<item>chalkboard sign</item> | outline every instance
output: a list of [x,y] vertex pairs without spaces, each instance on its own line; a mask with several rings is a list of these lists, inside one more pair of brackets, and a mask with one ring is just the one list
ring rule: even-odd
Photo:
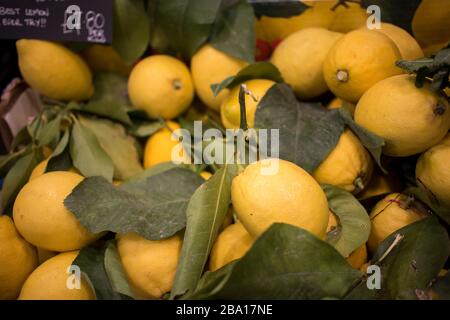
[[59,41],[87,42],[102,43],[110,43],[112,40],[112,0],[0,0],[0,38],[8,39],[31,38]]

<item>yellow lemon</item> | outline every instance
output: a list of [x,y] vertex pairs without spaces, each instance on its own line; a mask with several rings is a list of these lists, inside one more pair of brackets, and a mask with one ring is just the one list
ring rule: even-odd
[[98,44],[94,44],[82,50],[81,54],[87,63],[94,72],[111,72],[120,74],[124,76],[128,76],[131,71],[132,67],[126,64],[117,51],[111,46],[104,45]]
[[431,91],[428,83],[421,88],[415,87],[415,77],[410,75],[399,75],[381,81],[368,90],[360,100],[357,105],[355,113],[355,120],[359,125],[381,137],[386,141],[383,149],[383,153],[390,156],[408,156],[422,152],[439,142],[446,134],[450,127],[450,106],[445,97]]
[[[275,83],[274,81],[263,79],[253,79],[243,83],[251,92],[253,96],[247,95],[245,96],[245,100],[247,123],[250,128],[254,126],[255,113],[259,102],[260,102],[266,93]],[[223,102],[220,110],[222,123],[225,128],[240,128],[240,111],[239,96],[240,86],[235,86],[229,93]]]
[[337,109],[343,107],[349,111],[353,118],[356,106],[356,105],[342,100],[342,99],[335,97],[335,98],[331,100],[327,106],[327,109]]
[[13,211],[14,220],[17,228],[23,237],[28,241],[36,246],[47,250],[60,252],[80,249],[100,237],[101,234],[92,234],[84,227],[80,223],[72,213],[65,208],[64,204],[64,200],[72,191],[84,178],[77,174],[69,172],[49,172],[29,182],[22,188],[17,197],[14,204]]
[[320,238],[325,236],[329,215],[327,199],[319,184],[303,169],[291,162],[278,159],[266,159],[251,164],[232,181],[231,196],[233,206],[239,219],[250,234],[254,237],[258,237],[274,223],[286,223],[305,229]]
[[400,51],[392,40],[387,36],[380,32],[363,29],[358,29],[347,34],[338,40],[328,53],[323,69],[325,81],[332,92],[338,97],[355,104],[363,94],[372,86],[379,81],[394,75],[401,74],[401,70],[395,66],[395,62],[401,58]]
[[399,27],[392,24],[386,23],[381,23],[381,29],[373,29],[388,36],[397,46],[400,52],[402,59],[409,60],[413,60],[418,59],[424,57],[424,54],[421,48],[415,39],[406,31]]
[[369,198],[376,197],[382,195],[396,192],[401,190],[403,187],[398,176],[391,169],[387,175],[383,174],[380,170],[374,170],[372,177],[369,183],[365,189],[358,195],[358,200],[364,200]]
[[182,160],[183,163],[189,163],[188,155],[184,150],[182,144],[177,137],[177,130],[180,129],[179,124],[173,121],[166,121],[166,127],[159,130],[147,139],[144,151],[144,162],[143,164],[145,169],[149,168],[159,163]]
[[329,218],[327,227],[326,232],[327,233],[334,230],[338,227],[339,223],[337,215],[335,215],[330,209],[329,214]]
[[164,55],[154,55],[141,60],[132,70],[128,82],[128,86],[129,96],[132,103],[136,108],[144,110],[150,118],[156,118],[161,117],[165,119],[173,119],[182,113],[188,108],[194,97],[194,89],[193,84],[189,70],[182,62],[170,56]]
[[291,34],[296,32],[302,29],[315,27],[328,29],[331,25],[333,21],[335,13],[331,9],[332,5],[324,2],[302,1],[310,7],[299,15],[287,18],[271,17],[262,16],[256,23],[256,32],[261,40],[265,40],[271,43],[277,40],[280,40],[285,38]]
[[423,51],[426,57],[434,55],[444,48],[445,48],[448,46],[449,42],[445,42],[443,43],[433,44],[425,47],[424,46]]
[[0,296],[0,300],[12,299],[16,299],[24,282],[29,275],[38,265],[37,253],[35,248],[21,237],[17,231],[11,218],[5,215],[0,215]]
[[[24,284],[20,293],[19,300],[95,300],[95,294],[88,283],[83,277],[76,279],[76,275],[70,271],[72,264],[78,255],[78,251],[73,251],[58,254],[46,261],[33,271]],[[75,286],[79,284],[79,289]]]
[[117,245],[118,251],[122,264],[130,285],[138,298],[145,299],[159,299],[163,295],[171,290],[174,280],[182,244],[182,240],[180,236],[176,235],[167,239],[157,241],[147,240],[136,234],[117,235]]
[[354,268],[356,269],[360,269],[366,262],[367,264],[368,256],[366,244],[363,244],[363,245],[351,253],[346,259],[349,264]]
[[203,171],[199,174],[206,180],[208,180],[211,176],[212,178],[212,173],[211,173],[207,171]]
[[450,42],[450,2],[446,0],[422,0],[414,15],[412,23],[412,30],[415,37],[423,47],[424,46],[440,43]]
[[373,162],[369,154],[356,136],[349,129],[345,129],[340,137],[337,145],[314,172],[313,176],[319,183],[330,184],[341,188],[345,190],[356,194],[364,189],[370,181],[373,169]]
[[[38,177],[44,174],[46,170],[47,165],[49,160],[49,158],[47,158],[39,163],[33,170],[29,178],[29,181],[33,180]],[[79,174],[79,172],[76,168],[72,167],[67,171],[77,173]]]
[[79,101],[89,99],[92,95],[94,90],[92,82],[92,75],[87,65],[81,57],[67,48],[57,43],[41,40],[37,40],[21,39],[16,42],[19,60],[19,66],[22,76],[29,85],[43,95],[53,99],[68,101],[71,100]]
[[329,28],[331,30],[336,32],[347,33],[362,27],[365,26],[368,18],[368,14],[367,14],[365,9],[361,7],[360,3],[346,3],[347,7],[340,4],[334,11],[334,18],[332,23]]
[[221,232],[217,238],[211,251],[209,263],[209,270],[214,271],[220,269],[225,265],[244,256],[246,252],[250,249],[254,241],[253,239],[240,222],[231,225]]
[[370,213],[370,217],[372,225],[371,232],[367,243],[370,251],[374,252],[380,243],[391,234],[407,225],[417,221],[426,217],[427,214],[410,205],[410,199],[406,196],[398,193],[394,193],[387,196],[376,204]]
[[196,92],[199,97],[205,105],[214,110],[219,111],[222,102],[229,91],[228,89],[224,89],[215,97],[210,86],[219,83],[231,76],[235,76],[238,72],[248,64],[247,62],[233,57],[208,44],[205,45],[196,52],[192,58],[191,63],[191,67],[192,77]]
[[322,69],[327,53],[334,44],[343,34],[330,31],[320,28],[306,28],[292,34],[282,41],[276,48],[271,58],[271,62],[279,69],[284,79],[293,89],[297,96],[304,99],[308,99],[317,97],[329,90],[324,79]]
[[33,169],[29,178],[29,181],[33,180],[40,176],[41,176],[45,173],[46,169],[49,159],[46,159],[42,161]]
[[450,133],[445,139],[421,155],[417,163],[416,170],[416,177],[418,185],[424,187],[429,192],[442,204],[450,207],[450,168],[449,164],[450,156]]

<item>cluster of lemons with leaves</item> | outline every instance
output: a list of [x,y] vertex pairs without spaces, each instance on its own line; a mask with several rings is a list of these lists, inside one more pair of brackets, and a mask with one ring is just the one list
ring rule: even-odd
[[[340,133],[334,146],[314,170],[305,170],[292,159],[260,159],[241,168],[231,181],[226,206],[217,201],[210,206],[225,207],[227,212],[215,235],[206,245],[209,250],[202,267],[213,272],[242,258],[274,223],[284,223],[302,228],[319,240],[328,241],[348,227],[345,213],[335,212],[323,185],[330,185],[340,189],[357,204],[363,203],[368,211],[369,229],[359,228],[367,237],[342,256],[353,269],[365,269],[385,239],[404,227],[431,216],[433,209],[402,191],[403,187],[395,173],[385,174],[370,147],[358,131],[366,131],[384,142],[379,151],[388,161],[395,162],[407,157],[417,157],[415,171],[416,184],[439,206],[450,207],[450,138],[450,107],[448,96],[428,82],[416,87],[417,76],[406,74],[395,62],[420,59],[449,39],[444,33],[429,27],[429,23],[448,24],[444,10],[436,11],[429,0],[421,2],[412,24],[413,35],[393,24],[381,23],[380,29],[371,30],[366,27],[368,13],[358,2],[302,1],[310,7],[297,16],[286,18],[262,17],[256,20],[256,37],[269,43],[274,49],[269,59],[297,99],[303,101],[326,101],[327,112],[343,112],[358,129],[347,125]],[[47,99],[82,103],[95,97],[93,74],[100,72],[117,73],[126,79],[126,92],[133,112],[141,112],[140,118],[157,120],[149,133],[135,139],[144,174],[172,160],[179,142],[173,134],[184,126],[182,120],[199,120],[222,129],[240,129],[245,111],[246,126],[256,128],[257,110],[279,81],[263,75],[252,76],[231,87],[220,83],[251,67],[250,63],[225,53],[208,42],[198,49],[188,63],[168,54],[156,54],[144,57],[132,65],[126,63],[111,46],[94,45],[78,53],[61,44],[42,40],[21,39],[17,41],[20,71],[27,84]],[[101,245],[113,230],[87,228],[66,206],[67,199],[91,174],[75,161],[65,170],[48,170],[49,160],[61,154],[51,149],[44,159],[31,168],[11,207],[12,216],[0,215],[0,299],[96,299],[95,287],[82,275],[77,291],[68,285],[69,270],[83,248]],[[147,239],[133,229],[128,232],[115,232],[114,239],[123,272],[134,298],[161,299],[173,290],[187,237],[182,230],[164,239]],[[216,166],[200,165],[195,170],[206,181],[198,189],[205,188],[219,170]],[[184,165],[192,165],[188,150],[180,148],[178,154]],[[263,174],[265,167],[277,167],[273,174]],[[219,84],[223,87],[217,92],[211,87]],[[114,185],[122,185],[121,179],[115,179]],[[78,152],[70,141],[71,152]],[[240,98],[245,87],[244,103]],[[205,107],[198,111],[196,103]],[[430,12],[436,19],[429,18]]]

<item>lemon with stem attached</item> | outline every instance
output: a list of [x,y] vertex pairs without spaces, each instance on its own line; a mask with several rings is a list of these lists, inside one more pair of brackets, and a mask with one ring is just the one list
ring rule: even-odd
[[163,55],[154,55],[141,60],[132,70],[128,82],[128,91],[131,102],[136,108],[144,110],[150,118],[156,118],[173,119],[185,111],[190,105],[194,96],[194,88],[190,72],[184,63],[171,56]]
[[[246,81],[241,84],[245,85],[250,93],[245,95],[246,118],[248,127],[252,128],[254,125],[255,115],[257,107],[267,92],[275,83],[274,81],[263,79],[254,79]],[[240,127],[241,116],[239,98],[240,86],[235,86],[229,93],[223,102],[220,110],[222,123],[226,129],[235,129]]]
[[398,75],[381,81],[368,90],[362,97],[358,103],[355,112],[355,121],[361,126],[384,139],[383,153],[390,156],[408,156],[423,152],[439,142],[446,134],[450,127],[450,104],[444,96],[431,90],[430,85],[426,82],[422,88],[417,88],[415,84],[416,76],[408,75]]
[[330,184],[339,187],[349,192],[356,194],[363,190],[367,185],[371,179],[373,168],[373,162],[368,152],[364,147],[356,136],[349,129],[345,129],[340,137],[337,145],[314,172],[313,176],[319,183]]
[[396,61],[401,59],[401,55],[399,50],[393,41],[387,36],[380,32],[372,30],[368,30],[364,28],[353,31],[340,38],[329,51],[325,60],[323,67],[323,73],[325,81],[332,92],[338,97],[355,104],[365,92],[376,83],[386,78],[396,75],[401,74],[402,70],[395,65]]

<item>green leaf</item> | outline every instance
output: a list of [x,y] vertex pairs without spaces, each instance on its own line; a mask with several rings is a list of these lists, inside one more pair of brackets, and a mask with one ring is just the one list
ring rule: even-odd
[[80,117],[79,120],[82,125],[94,134],[103,150],[106,152],[112,161],[114,168],[114,179],[123,180],[143,171],[143,170],[136,147],[136,142],[134,138],[126,134],[125,129],[122,125],[113,122],[109,120],[96,118]]
[[274,81],[279,83],[283,82],[282,76],[278,69],[272,63],[268,62],[258,62],[247,66],[237,73],[236,76],[232,76],[225,79],[220,83],[211,85],[211,89],[216,97],[220,92],[220,91],[226,88],[230,89],[246,81],[253,79],[266,79]]
[[204,182],[202,178],[191,170],[179,168],[174,168],[141,180],[138,180],[124,184],[117,188],[100,177],[87,178],[81,182],[65,200],[64,204],[90,232],[112,231],[118,233],[128,233],[133,232],[151,240],[160,240],[171,236],[185,227],[186,223],[186,209],[190,198],[198,186]]
[[9,204],[14,202],[15,198],[19,192],[22,187],[27,183],[32,171],[41,160],[42,162],[43,156],[39,149],[34,149],[34,150],[26,152],[14,165],[9,171],[4,180],[2,191],[2,200],[1,202],[3,211]]
[[170,47],[181,54],[184,58],[188,59],[196,52],[199,47],[205,43],[210,35],[212,27],[215,21],[221,4],[221,0],[173,0],[169,1],[163,0],[157,0],[153,15],[156,19],[155,23],[159,31],[164,32],[164,38],[170,41]]
[[79,110],[85,112],[112,119],[131,126],[131,121],[126,110],[131,107],[128,97],[128,89],[127,78],[113,73],[100,73],[95,75],[94,80],[95,91],[93,96],[87,104],[80,106]]
[[26,150],[27,149],[22,149],[13,153],[9,153],[5,155],[1,155],[0,158],[0,176],[3,176],[18,159],[23,155]]
[[444,221],[450,226],[450,208],[448,208],[439,204],[436,199],[431,196],[427,191],[421,188],[415,187],[411,187],[406,189],[403,193],[406,195],[412,196],[416,199],[425,204],[429,208]]
[[188,168],[188,165],[177,165],[172,162],[164,162],[155,165],[127,179],[126,180],[121,186],[123,187],[129,183],[133,183],[136,181],[145,179],[154,175],[156,175],[164,172],[168,170],[181,167],[182,168]]
[[70,135],[69,130],[65,130],[63,136],[50,157],[46,167],[46,172],[57,171],[66,171],[72,168],[73,166],[72,160],[70,156],[70,152],[68,147],[69,143],[69,139]]
[[11,144],[10,150],[12,151],[16,150],[16,149],[18,146],[27,144],[31,142],[31,137],[28,130],[27,125],[20,130],[19,131],[14,138]]
[[120,257],[118,253],[115,241],[111,241],[107,243],[104,260],[105,270],[107,274],[113,289],[116,292],[129,297],[134,298],[134,296],[132,292],[126,277],[125,272],[121,263]]
[[395,1],[377,0],[362,0],[361,5],[365,8],[371,5],[376,5],[380,8],[381,12],[381,17],[382,21],[387,23],[391,23],[400,27],[412,34],[412,22],[416,11],[422,0]]
[[449,86],[450,66],[450,48],[448,47],[441,50],[432,58],[424,58],[411,61],[401,60],[396,62],[397,66],[411,73],[416,73],[416,79],[415,83],[416,87],[421,87],[432,78],[431,89],[438,91]]
[[187,225],[184,237],[183,245],[174,284],[171,293],[171,297],[173,298],[195,288],[202,274],[211,249],[224,220],[229,207],[231,195],[231,184],[232,180],[237,174],[237,165],[225,165],[208,180],[197,189],[191,198],[187,210]]
[[72,264],[78,266],[83,273],[87,276],[92,285],[98,300],[120,300],[121,297],[113,288],[109,278],[105,266],[105,255],[106,247],[99,248],[91,247],[86,247],[81,249],[77,257]]
[[[450,241],[446,230],[439,223],[435,217],[431,217],[416,222],[398,230],[392,234],[381,243],[377,249],[371,261],[377,263],[381,269],[381,290],[369,290],[364,282],[349,294],[348,298],[353,299],[360,299],[361,295],[385,299],[400,299],[413,300],[418,299],[417,293],[426,290],[443,266],[450,254]],[[398,234],[404,237],[394,246],[393,245]],[[376,262],[384,256],[381,262]]]
[[152,135],[159,130],[165,126],[165,123],[162,121],[143,121],[139,122],[135,122],[131,128],[129,130],[130,134],[139,138],[148,137]]
[[339,298],[343,296],[348,289],[360,276],[360,272],[350,267],[343,257],[333,247],[304,230],[287,224],[274,224],[256,240],[254,244],[243,258],[214,272],[208,272],[204,275],[193,293],[189,293],[182,299],[320,299],[330,297]]
[[384,147],[385,143],[384,139],[380,137],[366,129],[360,126],[355,122],[347,109],[343,108],[339,108],[338,111],[341,117],[344,122],[358,137],[363,146],[367,148],[383,173],[387,174],[387,171],[383,167],[381,163],[382,148]]
[[450,274],[448,271],[445,276],[441,277],[438,277],[431,287],[430,290],[432,294],[433,300],[450,300]]
[[[313,172],[335,147],[344,129],[344,125],[343,121],[336,110],[328,110],[317,104],[311,103],[298,102],[291,88],[284,84],[275,84],[268,91],[258,105],[255,116],[255,128],[262,129],[279,129],[279,158],[293,162],[309,172]],[[271,143],[269,133],[268,138],[268,143]]]
[[107,181],[112,181],[114,167],[111,159],[108,155],[102,148],[94,134],[89,130],[84,127],[77,121],[75,121],[72,128],[70,143],[70,154],[74,165],[85,177],[100,176],[104,177]]
[[40,146],[44,146],[49,145],[52,141],[59,140],[60,131],[61,117],[57,116],[57,117],[53,119],[47,123],[42,123],[41,129],[40,129],[36,138],[37,141]]
[[252,6],[245,0],[241,0],[236,4],[221,11],[214,26],[211,36],[210,42],[213,47],[232,56],[252,63],[255,58],[255,48],[256,40],[254,24],[254,15]]
[[254,9],[256,17],[266,16],[273,17],[283,17],[285,18],[299,15],[307,9],[309,8],[309,6],[297,0],[274,0],[270,1],[264,0],[248,0],[252,5]]
[[149,44],[149,20],[145,10],[143,0],[113,0],[113,46],[127,63],[132,63],[144,54]]
[[371,223],[368,215],[365,209],[352,194],[342,189],[329,185],[321,185],[326,194],[329,206],[331,211],[338,216],[339,220],[340,226],[337,230],[339,232],[333,232],[331,238],[327,239],[329,243],[335,247],[344,257],[348,257],[351,253],[366,243],[370,235]]

